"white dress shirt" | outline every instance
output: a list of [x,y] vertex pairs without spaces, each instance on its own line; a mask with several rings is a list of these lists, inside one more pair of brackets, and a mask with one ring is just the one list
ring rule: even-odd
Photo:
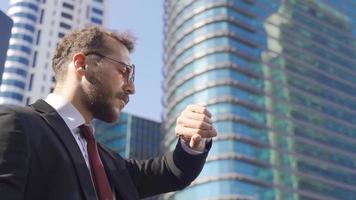
[[64,121],[70,130],[78,145],[89,170],[90,172],[90,166],[87,149],[87,143],[84,137],[80,134],[79,127],[81,125],[85,123],[85,119],[84,118],[76,108],[67,100],[63,97],[59,95],[52,93],[50,93],[45,100],[48,104],[54,108]]
[[[91,177],[92,178],[91,170],[90,169],[90,165],[87,148],[87,142],[85,138],[80,134],[79,126],[86,123],[84,118],[76,108],[67,100],[63,97],[59,95],[52,93],[51,93],[46,97],[45,101],[56,110],[70,130],[78,145],[80,149],[87,166]],[[93,134],[94,132],[94,128],[90,125],[92,124],[85,124],[93,129]],[[113,200],[116,200],[116,196],[114,195],[113,196]],[[112,189],[113,193],[115,195],[115,191],[113,187]]]

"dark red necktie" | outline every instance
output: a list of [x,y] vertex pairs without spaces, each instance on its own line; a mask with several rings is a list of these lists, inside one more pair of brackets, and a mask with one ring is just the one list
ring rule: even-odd
[[99,200],[113,200],[113,194],[107,176],[105,172],[104,167],[98,153],[97,144],[91,128],[85,125],[82,125],[78,128],[80,128],[80,132],[86,140],[87,142],[87,149],[89,157],[91,172],[96,190]]

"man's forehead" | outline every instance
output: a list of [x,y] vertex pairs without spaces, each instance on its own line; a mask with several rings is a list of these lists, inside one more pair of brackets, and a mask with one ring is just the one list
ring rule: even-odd
[[131,64],[130,53],[126,47],[126,46],[121,43],[121,42],[114,38],[109,36],[108,36],[104,38],[105,44],[105,49],[108,51],[104,53],[106,54],[106,55],[121,61],[126,63]]

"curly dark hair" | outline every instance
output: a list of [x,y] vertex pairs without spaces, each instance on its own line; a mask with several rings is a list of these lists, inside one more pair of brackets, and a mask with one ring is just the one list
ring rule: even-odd
[[72,56],[76,53],[81,52],[85,53],[91,51],[99,51],[105,53],[110,50],[105,46],[104,39],[105,37],[109,37],[113,38],[123,44],[127,49],[131,53],[134,49],[135,41],[135,37],[129,32],[115,32],[107,30],[97,26],[90,26],[85,28],[76,30],[66,35],[58,45],[55,51],[52,61],[52,65],[57,81],[63,75],[66,70],[65,64],[70,61]]

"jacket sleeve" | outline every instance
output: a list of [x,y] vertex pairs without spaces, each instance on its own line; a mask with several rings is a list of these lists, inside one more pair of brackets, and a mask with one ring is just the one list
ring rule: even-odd
[[29,158],[28,143],[22,128],[20,121],[16,115],[15,112],[8,108],[0,106],[0,195],[1,199],[13,200],[22,199],[24,198],[24,192],[26,181],[26,175],[28,172]]
[[210,148],[212,143],[211,141],[206,145],[207,150],[206,152],[198,155],[192,155],[186,152],[181,146],[179,140],[173,152],[169,152],[160,157],[142,161],[132,160],[126,160],[126,166],[141,198],[154,195],[182,189],[188,186],[200,173],[203,167]]

